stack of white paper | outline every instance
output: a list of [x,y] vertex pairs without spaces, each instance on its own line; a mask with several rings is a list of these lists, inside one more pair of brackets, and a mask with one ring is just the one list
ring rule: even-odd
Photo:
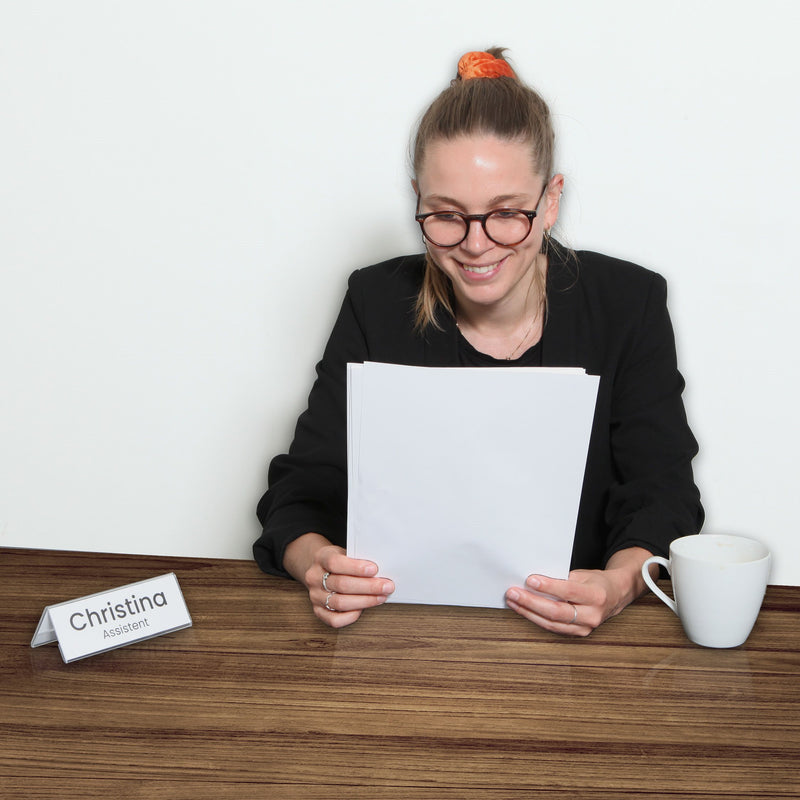
[[519,368],[428,368],[369,363],[348,365],[348,556],[376,561],[382,575],[395,581],[394,602],[502,607],[506,590],[534,572],[564,579],[568,573],[599,378],[578,369]]

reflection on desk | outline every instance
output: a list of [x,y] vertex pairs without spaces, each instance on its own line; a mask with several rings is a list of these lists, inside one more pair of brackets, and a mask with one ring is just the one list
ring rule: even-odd
[[[301,585],[261,574],[251,562],[0,549],[0,795],[4,798],[258,798],[455,799],[667,797],[671,798],[800,797],[800,587],[769,587],[762,612],[748,643],[734,650],[707,650],[686,641],[677,618],[653,597],[644,597],[586,639],[566,639],[542,631],[506,610],[389,605],[367,612],[358,623],[340,631],[329,630],[312,615]],[[168,572],[175,570],[194,621],[193,628],[65,665],[55,645],[31,650],[30,639],[44,606]]]

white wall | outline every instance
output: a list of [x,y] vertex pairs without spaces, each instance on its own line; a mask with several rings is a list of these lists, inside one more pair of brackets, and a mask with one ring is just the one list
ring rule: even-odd
[[409,131],[421,107],[449,80],[461,51],[506,44],[521,75],[539,87],[552,104],[560,134],[560,167],[567,179],[562,231],[571,245],[598,249],[654,267],[668,277],[690,418],[703,450],[695,466],[709,516],[706,530],[738,532],[761,537],[776,553],[772,582],[800,584],[796,328],[800,265],[792,247],[799,208],[798,5],[792,2],[538,2],[323,2],[53,0],[0,5],[0,545],[249,558],[268,457],[286,447],[351,269],[418,247],[405,159]]

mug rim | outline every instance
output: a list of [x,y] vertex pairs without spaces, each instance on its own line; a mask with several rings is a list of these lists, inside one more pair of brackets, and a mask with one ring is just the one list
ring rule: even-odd
[[746,542],[759,548],[761,554],[755,557],[744,560],[738,560],[727,562],[730,566],[750,564],[755,564],[770,558],[770,551],[764,543],[752,537],[736,534],[699,533],[676,538],[670,545],[670,560],[675,554],[680,557],[698,560],[706,560],[699,554],[684,549],[683,544],[687,545],[700,539],[722,541]]

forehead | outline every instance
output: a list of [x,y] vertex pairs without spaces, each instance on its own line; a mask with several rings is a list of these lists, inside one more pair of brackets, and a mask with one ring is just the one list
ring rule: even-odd
[[538,194],[543,178],[537,174],[529,143],[517,140],[504,140],[491,136],[478,136],[474,135],[450,139],[440,139],[429,143],[418,179],[423,196],[437,196],[477,202],[484,198],[513,194],[527,195]]

